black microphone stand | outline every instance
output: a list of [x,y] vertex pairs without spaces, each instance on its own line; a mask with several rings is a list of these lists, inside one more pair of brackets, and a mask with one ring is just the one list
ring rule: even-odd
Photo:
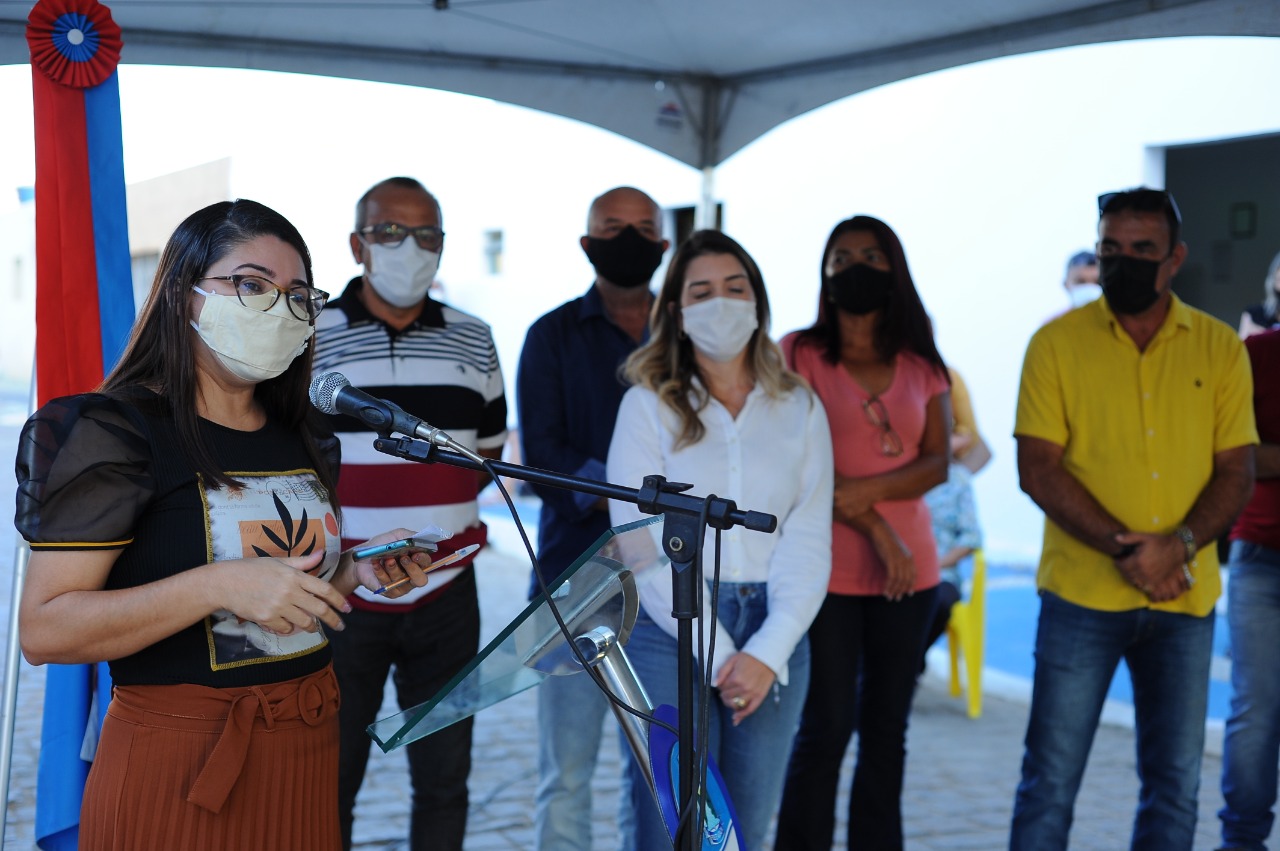
[[[679,790],[677,811],[683,819],[695,797],[694,695],[700,681],[694,659],[693,621],[699,617],[697,590],[702,582],[700,552],[704,536],[701,519],[705,510],[708,526],[723,530],[737,526],[770,534],[776,530],[777,518],[769,514],[737,508],[735,501],[713,496],[703,499],[683,493],[693,485],[669,482],[662,475],[645,476],[640,490],[495,460],[482,464],[459,453],[443,450],[428,442],[407,437],[395,438],[383,435],[374,440],[375,450],[419,463],[438,463],[487,473],[486,466],[506,477],[635,504],[644,513],[663,516],[663,550],[672,563],[673,616],[677,621],[678,664],[678,690]],[[696,831],[687,826],[677,833],[678,851],[699,851],[702,845]]]

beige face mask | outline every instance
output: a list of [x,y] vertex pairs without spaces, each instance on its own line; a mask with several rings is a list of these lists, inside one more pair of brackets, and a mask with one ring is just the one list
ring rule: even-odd
[[[228,371],[245,381],[260,382],[281,375],[304,349],[314,330],[313,324],[298,319],[290,312],[284,298],[277,298],[275,305],[266,312],[247,307],[235,296],[226,296],[193,286],[193,290],[206,298],[198,325],[194,320],[190,323],[204,342]],[[272,298],[271,294],[247,298]]]

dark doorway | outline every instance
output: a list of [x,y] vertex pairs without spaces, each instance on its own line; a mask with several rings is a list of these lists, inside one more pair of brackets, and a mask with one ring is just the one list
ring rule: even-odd
[[1271,262],[1280,249],[1280,133],[1165,148],[1165,185],[1176,197],[1184,217],[1183,238],[1189,246],[1189,257],[1173,286],[1182,299],[1237,328],[1244,308],[1262,301],[1266,273]]

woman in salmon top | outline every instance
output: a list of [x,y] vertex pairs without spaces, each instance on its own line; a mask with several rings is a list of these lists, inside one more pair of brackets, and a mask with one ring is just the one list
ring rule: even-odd
[[857,762],[849,804],[849,848],[897,849],[903,847],[900,805],[907,719],[939,581],[938,561],[923,493],[946,479],[949,460],[950,405],[948,376],[897,236],[883,221],[860,215],[837,224],[824,248],[820,304],[815,325],[786,337],[782,345],[793,368],[808,380],[826,408],[832,437],[835,471],[832,573],[826,598],[810,629],[812,677],[787,775],[776,843],[778,851],[831,848],[839,768],[852,733],[859,732]]

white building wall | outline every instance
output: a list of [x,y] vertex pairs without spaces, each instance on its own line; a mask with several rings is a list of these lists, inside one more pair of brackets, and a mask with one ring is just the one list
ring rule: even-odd
[[29,394],[31,364],[35,345],[35,243],[34,202],[26,201],[6,212],[0,212],[0,302],[5,305],[0,317],[0,384],[7,389]]

